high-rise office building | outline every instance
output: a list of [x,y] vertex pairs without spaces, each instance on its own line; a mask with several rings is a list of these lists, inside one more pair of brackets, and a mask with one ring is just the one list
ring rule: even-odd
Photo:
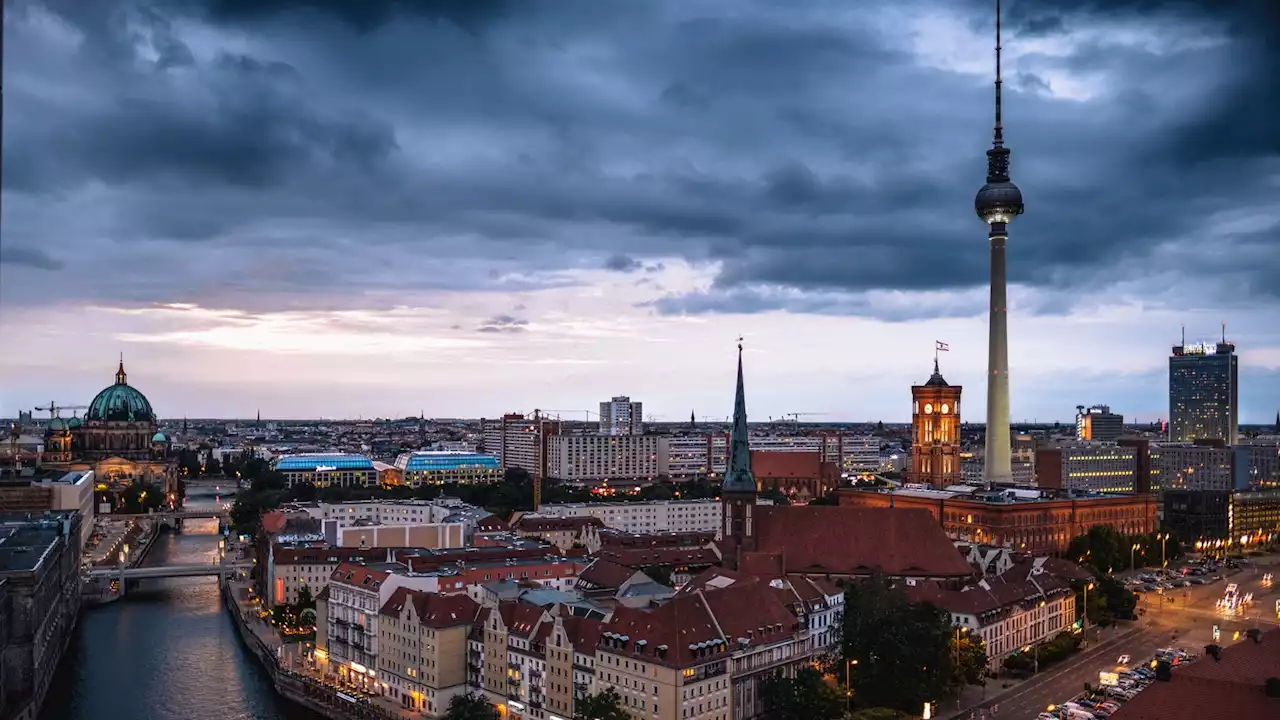
[[1185,344],[1173,347],[1169,363],[1169,440],[1173,442],[1192,442],[1197,440],[1218,439],[1229,445],[1237,444],[1238,437],[1238,361],[1233,344],[1227,342]]
[[601,402],[599,406],[599,433],[607,435],[630,435],[643,433],[643,415],[641,402],[632,402],[628,396],[615,396],[611,400]]
[[1077,406],[1076,426],[1077,430],[1077,439],[1086,441],[1105,442],[1114,442],[1123,434],[1123,415],[1111,413],[1109,405],[1096,405],[1091,407]]

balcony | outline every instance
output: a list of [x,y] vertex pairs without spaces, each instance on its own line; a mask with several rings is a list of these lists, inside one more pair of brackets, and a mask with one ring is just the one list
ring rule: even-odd
[[517,677],[511,676],[507,676],[507,681],[509,685],[519,685],[520,681]]

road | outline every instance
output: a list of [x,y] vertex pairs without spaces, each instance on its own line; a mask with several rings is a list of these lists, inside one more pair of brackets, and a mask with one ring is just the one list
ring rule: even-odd
[[[1109,632],[1066,664],[1051,666],[1006,694],[985,703],[986,708],[997,706],[997,717],[1018,720],[1031,720],[1050,704],[1058,704],[1081,692],[1085,682],[1097,685],[1099,671],[1113,669],[1118,656],[1128,653],[1136,663],[1149,659],[1157,649],[1172,646],[1203,654],[1203,647],[1213,642],[1212,629],[1216,623],[1220,628],[1220,645],[1232,645],[1235,632],[1239,631],[1241,640],[1245,639],[1245,631],[1256,626],[1265,630],[1280,626],[1276,619],[1275,604],[1280,597],[1280,582],[1264,588],[1261,581],[1264,572],[1271,571],[1279,566],[1254,566],[1213,584],[1173,590],[1175,603],[1160,602],[1161,597],[1153,592],[1140,595],[1139,607],[1147,610],[1138,622]],[[1255,600],[1247,616],[1230,618],[1215,610],[1215,601],[1222,597],[1226,584],[1236,582],[1242,593],[1252,592]],[[961,717],[969,717],[968,710]]]

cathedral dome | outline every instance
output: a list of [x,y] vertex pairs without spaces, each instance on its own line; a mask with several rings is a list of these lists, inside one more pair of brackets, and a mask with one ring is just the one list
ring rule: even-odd
[[128,384],[122,362],[117,372],[115,384],[101,391],[90,404],[86,419],[92,422],[155,422],[155,415],[149,402],[144,395]]
[[164,443],[168,442],[166,435],[162,432],[158,432],[153,435],[152,440],[153,443]]

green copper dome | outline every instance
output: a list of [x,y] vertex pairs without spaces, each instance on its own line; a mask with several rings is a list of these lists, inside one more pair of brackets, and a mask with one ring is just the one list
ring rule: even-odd
[[86,418],[88,421],[155,422],[155,415],[148,401],[143,394],[127,384],[127,378],[121,361],[116,377],[115,384],[101,391],[91,402]]
[[163,432],[158,432],[153,435],[152,440],[153,443],[163,443],[168,442],[167,438]]

